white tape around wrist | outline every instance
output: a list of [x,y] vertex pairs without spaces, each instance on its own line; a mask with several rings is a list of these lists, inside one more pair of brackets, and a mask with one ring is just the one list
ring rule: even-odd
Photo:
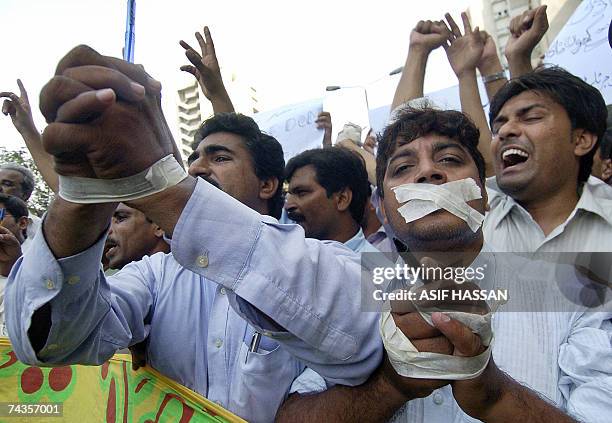
[[65,176],[59,176],[59,196],[65,200],[73,203],[88,204],[130,201],[155,194],[177,184],[186,178],[187,174],[176,160],[173,155],[168,155],[159,160],[149,168],[132,176],[116,179],[101,179]]
[[[419,352],[417,349],[396,325],[390,311],[382,311],[380,321],[380,331],[384,346],[391,364],[398,374],[405,377],[424,379],[466,380],[479,376],[485,369],[490,359],[493,340],[493,335],[491,327],[491,313],[484,315],[479,315],[461,312],[445,312],[448,316],[466,325],[475,333],[481,337],[483,345],[487,347],[485,351],[474,357],[461,357],[429,352]],[[422,317],[431,324],[431,312],[419,312]]]

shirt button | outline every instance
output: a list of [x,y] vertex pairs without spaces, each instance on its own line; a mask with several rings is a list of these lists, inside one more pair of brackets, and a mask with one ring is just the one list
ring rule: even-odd
[[216,339],[214,342],[215,347],[217,348],[221,348],[223,344],[223,341],[220,339]]
[[226,291],[224,287],[221,287],[220,292],[221,295],[225,295],[226,293]]
[[54,284],[52,280],[50,279],[48,279],[45,281],[47,289],[51,290],[52,289],[54,288]]
[[444,401],[443,397],[440,393],[436,392],[433,397],[433,402],[437,405],[441,405]]
[[67,282],[69,285],[73,285],[77,284],[80,280],[80,277],[76,275],[73,275],[68,278]]
[[197,257],[196,263],[198,267],[205,268],[208,266],[209,262],[208,256],[206,255],[201,255]]

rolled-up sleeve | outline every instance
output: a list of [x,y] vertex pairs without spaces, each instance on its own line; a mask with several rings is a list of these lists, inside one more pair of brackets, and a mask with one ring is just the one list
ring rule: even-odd
[[[39,230],[29,250],[13,267],[6,289],[5,305],[7,328],[15,353],[20,360],[31,365],[100,364],[110,358],[116,350],[143,340],[148,332],[144,317],[148,314],[152,303],[152,293],[146,282],[148,268],[146,264],[128,266],[115,276],[112,291],[100,267],[100,261],[104,245],[104,237],[88,249],[76,255],[56,260],[45,241],[43,233]],[[51,327],[45,346],[36,354],[32,346],[28,334],[34,312],[47,303],[51,306]]]
[[[195,191],[184,209],[173,234],[172,246],[173,254],[180,264],[231,291],[230,303],[235,310],[252,324],[280,342],[295,356],[331,382],[352,385],[362,383],[378,365],[382,357],[382,346],[377,330],[377,314],[360,310],[360,290],[361,272],[358,256],[340,244],[306,239],[302,228],[296,225],[280,225],[273,219],[259,214],[203,181],[198,181]],[[282,330],[266,330],[262,322],[272,319]],[[245,311],[245,303],[253,307]]]
[[566,341],[561,345],[559,357],[559,364],[561,371],[559,386],[567,405],[567,411],[578,420],[588,422],[608,422],[612,412],[612,313],[594,312],[583,314],[576,318],[573,328]]

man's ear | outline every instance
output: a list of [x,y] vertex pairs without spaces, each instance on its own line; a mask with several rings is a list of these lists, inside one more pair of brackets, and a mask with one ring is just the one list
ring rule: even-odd
[[154,236],[158,238],[163,238],[163,237],[165,233],[163,229],[161,229],[158,225],[154,224]]
[[16,220],[16,222],[18,227],[21,231],[26,231],[29,224],[29,220],[28,217],[24,216],[23,216]]
[[575,139],[574,144],[575,145],[574,154],[578,157],[584,156],[590,152],[596,145],[598,138],[595,134],[586,130],[582,129],[575,129],[574,132]]
[[279,179],[272,177],[265,179],[260,181],[260,185],[259,198],[263,200],[268,200],[272,198],[276,193],[279,186]]
[[334,194],[336,198],[336,207],[338,211],[343,212],[349,209],[352,201],[352,190],[346,186],[344,189]]

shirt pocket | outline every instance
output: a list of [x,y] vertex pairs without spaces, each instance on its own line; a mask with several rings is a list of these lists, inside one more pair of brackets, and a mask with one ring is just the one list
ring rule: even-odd
[[299,374],[303,366],[275,341],[269,338],[262,336],[257,352],[249,351],[251,337],[249,334],[241,344],[237,357],[236,370],[233,377],[229,398],[230,408],[241,416],[249,416],[248,420],[254,422],[273,422],[278,409],[286,397],[292,382]]

